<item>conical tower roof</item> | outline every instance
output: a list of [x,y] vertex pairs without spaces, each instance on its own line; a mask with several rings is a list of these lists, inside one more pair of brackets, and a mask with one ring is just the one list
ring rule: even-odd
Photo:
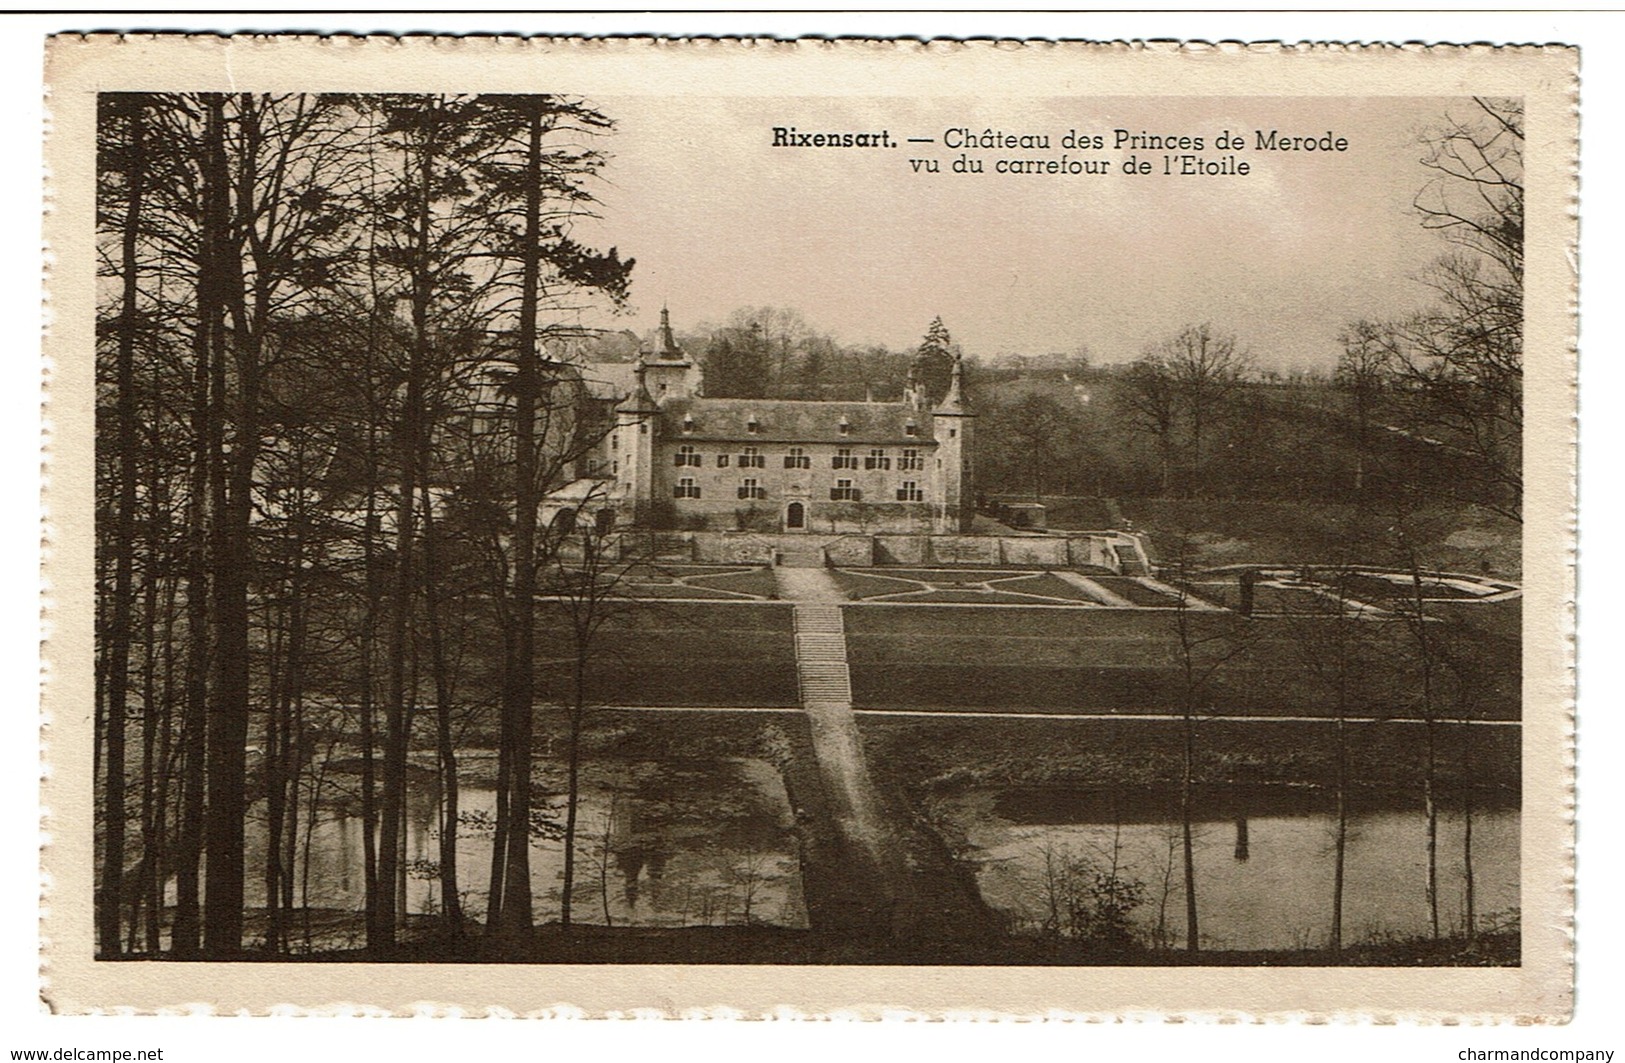
[[962,358],[956,354],[952,364],[949,387],[943,399],[933,412],[937,414],[968,416],[975,416],[964,394],[962,375]]
[[688,363],[688,356],[676,342],[669,318],[669,308],[663,307],[660,313],[660,324],[657,332],[655,349],[650,353],[653,361],[665,363]]

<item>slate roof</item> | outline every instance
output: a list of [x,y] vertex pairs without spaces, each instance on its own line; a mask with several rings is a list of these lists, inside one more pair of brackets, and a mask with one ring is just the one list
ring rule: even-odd
[[589,392],[594,398],[617,401],[631,395],[635,389],[635,364],[629,363],[593,363],[582,367],[583,378]]
[[[801,443],[918,445],[933,443],[931,416],[903,403],[883,403],[701,398],[669,398],[661,406],[662,434],[668,440]],[[917,435],[908,435],[904,429],[911,420],[917,425]],[[752,434],[747,424],[754,416],[760,429]],[[684,432],[684,419],[692,418],[693,431]],[[844,417],[850,429],[845,435],[839,429]]]

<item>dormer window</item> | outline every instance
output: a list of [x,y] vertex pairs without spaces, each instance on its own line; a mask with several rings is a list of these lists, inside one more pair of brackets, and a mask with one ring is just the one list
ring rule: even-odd
[[751,413],[746,423],[746,429],[749,434],[760,434],[760,423],[755,415]]
[[911,420],[905,424],[904,431],[906,436],[918,436],[918,424]]
[[692,433],[695,427],[695,423],[691,415],[685,415],[682,424],[682,431],[686,434]]
[[850,434],[851,428],[850,422],[844,414],[838,423],[838,433],[844,436]]

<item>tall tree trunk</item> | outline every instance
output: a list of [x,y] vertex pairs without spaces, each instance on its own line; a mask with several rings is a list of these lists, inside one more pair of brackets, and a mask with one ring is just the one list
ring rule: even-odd
[[1330,947],[1333,952],[1341,951],[1343,942],[1343,917],[1348,816],[1348,772],[1347,761],[1346,714],[1340,704],[1336,728],[1336,808],[1333,901]]
[[284,938],[284,914],[281,909],[282,851],[284,828],[285,794],[283,790],[284,730],[282,723],[287,718],[289,706],[286,687],[284,658],[288,641],[287,630],[277,631],[274,607],[268,607],[267,632],[268,693],[263,756],[267,826],[262,877],[265,898],[267,927],[264,950],[274,954],[281,948]]
[[[220,257],[226,297],[223,307],[231,314],[236,389],[228,406],[232,414],[231,450],[216,486],[222,515],[215,536],[217,550],[214,589],[216,640],[214,659],[216,682],[208,726],[208,801],[206,811],[205,950],[218,957],[233,954],[241,948],[244,917],[246,786],[246,754],[250,701],[248,585],[252,562],[250,536],[251,498],[259,444],[258,405],[261,318],[251,321],[245,301],[241,247],[231,242]],[[218,187],[206,222],[228,240],[232,231],[225,137],[224,97],[207,94],[208,124],[205,165]],[[240,109],[242,143],[237,189],[237,216],[245,226],[253,224],[253,169],[258,139],[254,107],[245,99]],[[224,361],[218,359],[214,368],[220,396],[228,393]],[[262,270],[255,283],[264,284]]]
[[[280,858],[281,876],[280,888],[281,894],[280,907],[286,918],[295,910],[295,886],[299,839],[301,778],[304,772],[305,751],[302,679],[292,689],[284,740],[287,749],[285,774],[286,788],[285,827]],[[291,942],[291,926],[285,922],[284,931]]]
[[1477,932],[1476,919],[1476,882],[1473,847],[1474,818],[1476,809],[1473,745],[1475,740],[1473,724],[1465,705],[1461,714],[1461,781],[1463,812],[1464,930],[1468,944],[1476,943]]
[[[199,227],[191,417],[193,444],[187,523],[187,625],[186,700],[181,742],[182,781],[176,857],[177,900],[172,949],[180,957],[196,957],[202,945],[203,921],[200,873],[204,846],[210,703],[210,669],[215,653],[212,606],[215,573],[213,531],[221,516],[216,488],[221,457],[220,388],[225,375],[217,366],[223,361],[220,287],[225,238],[216,201],[224,194],[214,165],[202,166],[203,190]],[[218,134],[216,120],[210,115],[206,139]]]
[[1182,768],[1180,800],[1186,919],[1186,951],[1197,952],[1200,946],[1194,861],[1193,822],[1194,815],[1193,800],[1195,737],[1195,726],[1192,711],[1188,707],[1184,715]]
[[1202,497],[1202,459],[1203,421],[1202,404],[1204,400],[1200,395],[1192,396],[1192,435],[1191,480],[1187,492],[1190,497]]
[[[508,804],[509,800],[512,757],[508,712],[506,708],[506,688],[504,679],[503,702],[499,707],[499,726],[496,781],[494,794],[492,856],[489,870],[486,925],[488,933],[495,934],[500,926],[502,910],[503,888],[506,880],[507,838],[509,823]],[[505,653],[505,670],[511,671],[511,664],[506,663],[513,653],[509,648]]]
[[123,893],[126,821],[126,739],[133,596],[133,561],[138,479],[134,358],[139,299],[137,254],[145,181],[145,107],[138,96],[129,116],[128,202],[123,226],[121,268],[123,284],[120,333],[117,348],[117,391],[118,507],[114,525],[114,578],[105,672],[106,693],[105,818],[101,892],[97,906],[98,938],[102,955],[120,954],[120,905]]
[[1438,813],[1436,792],[1437,760],[1435,669],[1434,647],[1427,627],[1429,620],[1425,614],[1420,565],[1413,552],[1409,558],[1412,581],[1413,626],[1422,663],[1424,729],[1425,737],[1423,793],[1426,860],[1425,894],[1429,912],[1431,934],[1434,939],[1441,937],[1437,861]]
[[1475,943],[1477,934],[1475,876],[1473,850],[1473,819],[1475,810],[1472,792],[1473,786],[1470,778],[1463,780],[1463,857],[1464,883],[1464,931],[1469,944]]
[[281,683],[267,708],[266,793],[268,823],[264,882],[268,912],[267,951],[279,951],[287,946],[287,905],[283,886],[289,881],[287,852],[289,827],[294,827],[298,816],[287,816],[291,789],[295,791],[300,768],[299,757],[300,734],[293,724],[293,705],[302,697],[305,629],[304,538],[306,486],[302,450],[295,454],[295,483],[289,516],[293,540],[289,560],[287,620],[283,644]]
[[1424,804],[1426,839],[1426,896],[1429,912],[1431,935],[1435,940],[1441,936],[1438,869],[1438,818],[1435,722],[1430,718],[1425,723],[1426,741],[1424,791]]
[[158,417],[149,418],[149,443],[151,472],[145,545],[146,561],[143,613],[143,652],[142,675],[143,701],[142,786],[142,876],[138,889],[146,913],[144,947],[149,956],[160,952],[163,897],[165,790],[161,776],[166,772],[169,702],[160,692],[159,594],[166,581],[159,575],[162,570],[161,516],[167,503],[166,481],[158,460]]
[[542,175],[543,102],[533,97],[524,101],[527,136],[524,191],[524,225],[517,361],[513,614],[515,627],[515,652],[510,662],[514,669],[503,710],[511,721],[512,761],[508,818],[510,825],[499,931],[516,942],[534,925],[529,866],[529,830],[534,692],[534,625],[536,582],[536,539],[539,486],[537,482],[536,426],[539,374],[536,320],[539,306]]
[[[376,510],[377,484],[368,483],[363,544],[363,569],[364,605],[360,643],[361,662],[358,712],[361,749],[361,805],[364,876],[364,903],[368,948],[377,949],[386,941],[379,924],[378,812],[377,808],[376,745],[373,671],[376,653],[377,616],[380,596],[377,586],[376,544],[380,528]],[[369,425],[369,470],[378,468],[375,440]]]
[[396,884],[401,868],[399,842],[404,825],[408,739],[407,703],[407,661],[411,611],[413,603],[416,472],[418,453],[417,437],[422,395],[420,350],[414,349],[408,369],[396,464],[397,486],[394,571],[392,577],[384,717],[385,730],[378,884],[378,931],[381,943],[387,947],[393,944],[399,910]]
[[580,756],[582,725],[585,709],[585,692],[587,647],[578,640],[573,670],[574,689],[569,718],[567,758],[567,782],[562,905],[561,910],[561,925],[568,928],[571,923],[579,794]]
[[449,937],[461,937],[463,916],[458,885],[457,852],[459,805],[459,784],[451,718],[452,708],[450,676],[441,616],[439,560],[434,523],[433,502],[425,482],[421,506],[424,526],[424,547],[423,570],[425,608],[436,702],[436,739],[441,798],[439,853],[442,915]]

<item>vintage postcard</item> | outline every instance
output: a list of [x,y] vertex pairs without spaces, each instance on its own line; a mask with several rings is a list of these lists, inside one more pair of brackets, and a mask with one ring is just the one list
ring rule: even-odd
[[440,1006],[482,1012],[857,1013],[1563,1021],[1571,1003],[1571,664],[1577,51],[1563,47],[114,36],[54,38],[49,46],[49,611],[43,996],[56,1011]]

